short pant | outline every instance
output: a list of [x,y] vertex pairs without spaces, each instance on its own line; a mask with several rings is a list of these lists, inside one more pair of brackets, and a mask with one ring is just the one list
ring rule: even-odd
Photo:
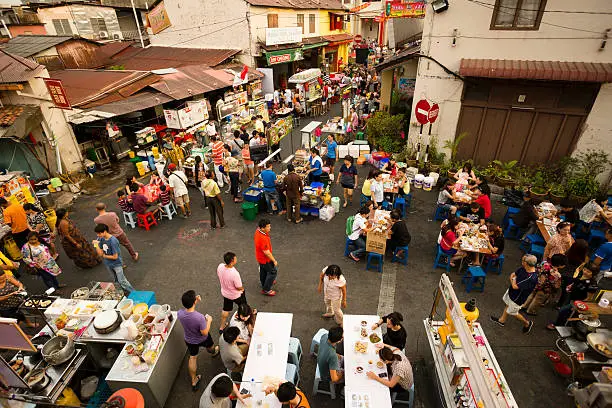
[[230,299],[223,297],[223,308],[222,310],[226,312],[231,312],[233,309],[233,305],[234,303],[239,306],[243,304],[247,303],[245,293],[243,292],[240,297],[239,297],[235,299]]
[[510,315],[514,315],[512,316],[518,315],[521,308],[521,305],[516,304],[516,303],[509,298],[509,296],[508,289],[503,296],[503,298],[502,298],[504,302],[507,306],[507,310],[505,311]]
[[185,204],[189,204],[190,200],[189,199],[189,195],[187,194],[184,195],[175,197],[176,205],[178,206],[182,206]]
[[187,347],[190,356],[197,356],[199,352],[199,348],[202,347],[207,348],[207,349],[215,345],[214,344],[214,343],[211,336],[209,335],[204,341],[198,344],[191,344],[186,342]]

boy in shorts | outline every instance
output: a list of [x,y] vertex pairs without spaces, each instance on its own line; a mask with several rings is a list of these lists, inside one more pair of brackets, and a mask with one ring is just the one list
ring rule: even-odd
[[181,299],[184,309],[179,310],[177,314],[184,330],[184,337],[189,353],[188,371],[191,378],[192,390],[197,392],[202,376],[197,374],[197,358],[200,347],[205,347],[212,357],[219,355],[219,347],[215,346],[212,338],[209,333],[213,318],[209,315],[203,315],[195,310],[197,303],[201,301],[200,295],[196,295],[195,290],[189,290],[183,294]]

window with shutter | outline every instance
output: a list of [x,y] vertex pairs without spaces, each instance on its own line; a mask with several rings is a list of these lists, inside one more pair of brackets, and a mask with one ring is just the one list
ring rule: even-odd
[[71,35],[73,34],[68,20],[66,19],[52,19],[53,24],[56,32],[56,35]]
[[269,14],[267,15],[268,21],[268,28],[278,28],[278,14]]
[[316,33],[316,18],[315,14],[309,14],[309,33]]
[[104,18],[90,18],[90,23],[94,34],[98,34],[101,32],[106,32],[107,34],[107,29]]
[[297,14],[297,26],[302,28],[302,34],[306,33],[305,32],[304,23],[304,14]]
[[546,0],[496,0],[491,23],[490,29],[507,30],[538,30],[546,4]]

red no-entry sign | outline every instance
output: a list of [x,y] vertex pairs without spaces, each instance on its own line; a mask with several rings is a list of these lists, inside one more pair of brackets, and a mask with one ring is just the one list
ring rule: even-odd
[[425,124],[429,122],[428,116],[430,108],[430,104],[424,99],[423,99],[418,102],[417,103],[415,107],[415,114],[417,121],[421,124]]
[[428,115],[428,119],[430,123],[434,123],[438,116],[439,112],[439,108],[438,104],[434,103],[429,110]]

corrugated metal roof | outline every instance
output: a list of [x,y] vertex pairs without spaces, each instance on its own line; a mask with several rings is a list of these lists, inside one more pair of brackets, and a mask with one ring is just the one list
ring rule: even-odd
[[6,51],[12,54],[24,57],[29,57],[62,43],[71,40],[90,41],[82,38],[76,38],[72,36],[37,35],[20,35],[11,39],[1,47]]
[[92,122],[98,120],[104,120],[113,117],[138,111],[172,101],[172,98],[163,94],[153,91],[143,91],[120,101],[98,106],[94,108],[83,110],[79,112],[68,112],[68,121],[72,123],[79,124]]
[[215,70],[206,66],[198,65],[196,66],[186,66],[177,68],[175,73],[161,75],[161,80],[151,85],[152,88],[175,99],[183,99],[215,90],[232,86],[234,77],[229,73],[222,70]]
[[0,83],[13,83],[26,82],[37,75],[45,69],[45,67],[35,62],[16,55],[13,55],[1,49],[0,50]]
[[192,48],[158,47],[155,46],[142,49],[142,48],[132,46],[119,52],[111,58],[111,65],[121,65],[127,70],[151,70],[167,68],[176,68],[189,65],[205,65],[213,67],[222,63],[240,52],[240,50],[232,49],[208,49]]
[[341,0],[247,0],[245,1],[253,6],[261,6],[285,8],[300,9],[320,9],[343,10],[343,6]]
[[459,71],[461,75],[466,76],[495,78],[524,79],[584,82],[612,82],[612,63],[575,62],[553,61],[511,60],[477,59],[462,59]]

